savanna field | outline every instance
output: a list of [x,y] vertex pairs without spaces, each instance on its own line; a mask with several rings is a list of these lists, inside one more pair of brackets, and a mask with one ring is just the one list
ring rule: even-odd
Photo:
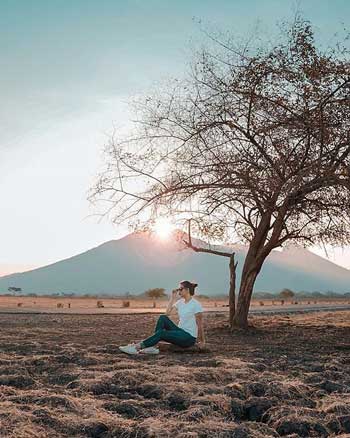
[[208,348],[201,351],[194,349],[183,350],[162,343],[159,356],[127,356],[118,351],[118,345],[139,339],[153,330],[157,315],[57,315],[0,314],[1,331],[0,370],[0,436],[10,438],[107,437],[216,437],[220,438],[305,437],[350,437],[350,311],[273,316],[256,316],[251,318],[252,327],[246,332],[238,330],[231,334],[227,325],[227,315],[218,313],[206,314]]

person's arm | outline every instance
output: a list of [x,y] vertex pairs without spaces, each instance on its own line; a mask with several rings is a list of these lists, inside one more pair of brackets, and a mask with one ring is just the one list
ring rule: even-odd
[[197,342],[204,346],[205,342],[204,326],[203,321],[203,313],[201,312],[199,312],[195,314],[196,321],[198,328],[198,333]]
[[173,290],[171,296],[171,297],[166,310],[166,314],[168,317],[171,313],[175,305],[175,303],[177,300],[177,296],[178,292],[177,290]]

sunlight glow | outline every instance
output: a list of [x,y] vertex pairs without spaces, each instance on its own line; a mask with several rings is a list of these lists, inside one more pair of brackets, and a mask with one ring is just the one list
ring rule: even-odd
[[173,231],[174,231],[174,226],[169,219],[163,217],[157,219],[154,226],[154,230],[158,237],[164,240],[168,239]]

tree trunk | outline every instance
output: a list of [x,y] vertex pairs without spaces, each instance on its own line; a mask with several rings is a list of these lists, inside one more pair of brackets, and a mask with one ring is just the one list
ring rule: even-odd
[[230,272],[230,279],[229,300],[229,324],[232,329],[233,325],[233,321],[235,314],[235,309],[236,305],[235,300],[235,291],[236,277],[236,273],[237,261],[236,264],[234,258],[235,254],[236,253],[233,253],[230,258],[229,266]]
[[251,241],[249,249],[246,256],[242,272],[240,287],[238,298],[237,307],[233,321],[232,327],[237,327],[246,328],[248,325],[248,315],[251,298],[255,281],[257,276],[266,257],[261,255],[261,250],[264,246],[268,232],[271,215],[266,214],[262,219],[256,231],[255,238]]
[[250,304],[252,294],[255,281],[260,269],[254,269],[244,276],[242,275],[238,299],[237,307],[232,323],[232,327],[236,327],[245,328],[248,326],[248,315]]

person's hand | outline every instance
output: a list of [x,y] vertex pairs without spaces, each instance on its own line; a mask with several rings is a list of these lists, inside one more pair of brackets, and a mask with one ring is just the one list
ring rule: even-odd
[[178,289],[174,289],[172,292],[172,297],[171,295],[172,300],[175,300],[177,298],[178,294]]

